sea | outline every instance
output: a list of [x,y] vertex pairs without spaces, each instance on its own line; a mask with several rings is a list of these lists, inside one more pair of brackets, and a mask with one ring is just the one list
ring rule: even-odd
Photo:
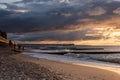
[[50,45],[49,46],[47,45],[42,46],[40,44],[38,47],[38,44],[37,47],[33,46],[35,47],[30,46],[28,48],[28,46],[26,47],[27,51],[23,52],[23,54],[28,54],[32,57],[41,59],[45,59],[55,61],[67,63],[80,64],[87,64],[94,65],[107,66],[120,68],[120,46],[75,46],[71,45],[73,46],[67,45],[68,46]]

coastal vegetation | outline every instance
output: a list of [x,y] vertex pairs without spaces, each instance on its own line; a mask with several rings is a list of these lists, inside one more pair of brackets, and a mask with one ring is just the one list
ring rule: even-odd
[[[17,59],[15,56],[20,54],[21,51],[19,51],[21,46],[19,45],[15,45],[13,42],[13,41],[7,39],[7,35],[6,32],[4,32],[0,31],[0,39],[3,39],[1,40],[0,41],[0,80],[63,80],[62,78],[58,76],[55,72],[53,72],[46,68],[38,65],[34,63],[26,61],[24,61],[21,59]],[[6,42],[7,40],[9,42]],[[5,39],[6,41],[4,41]]]
[[7,39],[7,33],[0,30],[0,36],[6,39]]

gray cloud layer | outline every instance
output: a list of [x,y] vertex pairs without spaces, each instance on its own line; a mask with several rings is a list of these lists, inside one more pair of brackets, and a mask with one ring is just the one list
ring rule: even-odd
[[[74,31],[71,33],[67,33],[69,34],[57,32],[55,34],[52,32],[45,33],[43,34],[42,32],[36,33],[35,32],[41,31],[45,31],[60,30],[58,29],[64,30],[66,29],[67,30],[71,29],[71,25],[78,25],[87,24],[89,23],[85,20],[83,19],[90,19],[93,21],[100,21],[108,19],[114,16],[119,16],[120,14],[120,4],[119,0],[118,1],[108,0],[15,0],[11,2],[12,3],[3,1],[5,2],[0,1],[0,7],[1,5],[0,12],[0,29],[11,33],[22,33],[22,38],[19,34],[16,38],[15,34],[10,36],[9,38],[12,39],[20,40],[24,41],[30,40],[28,41],[43,40],[47,39],[54,40],[75,40],[86,39],[84,40],[98,39],[102,37],[100,36],[95,37],[93,36],[86,36],[84,35],[88,32],[83,30],[78,32]],[[34,34],[27,34],[27,32],[34,32]],[[28,36],[34,36],[32,37],[26,37]],[[65,38],[63,39],[62,37],[64,36]]]

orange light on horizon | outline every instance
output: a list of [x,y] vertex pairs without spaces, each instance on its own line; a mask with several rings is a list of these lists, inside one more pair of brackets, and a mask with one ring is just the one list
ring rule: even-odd
[[24,10],[20,9],[22,10],[16,10],[14,11],[24,13],[29,12],[29,10],[22,9]]

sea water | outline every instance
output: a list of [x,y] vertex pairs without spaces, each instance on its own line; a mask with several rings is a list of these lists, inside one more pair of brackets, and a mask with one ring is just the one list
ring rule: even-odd
[[[63,62],[72,63],[79,64],[83,63],[81,64],[93,64],[107,66],[120,67],[120,55],[119,53],[105,54],[94,54],[78,53],[76,54],[71,52],[71,50],[67,48],[67,49],[68,53],[63,55],[51,54],[46,54],[50,52],[52,53],[53,51],[53,53],[62,51],[66,51],[66,48],[64,47],[60,48],[62,49],[51,49],[45,48],[47,49],[43,48],[45,49],[41,48],[43,49],[33,49],[28,52],[23,52],[24,54],[28,54],[33,57],[45,59],[56,61]],[[101,48],[104,48],[104,51],[120,51],[120,47],[118,46],[111,46],[113,47],[107,46],[105,46]],[[89,48],[91,47],[80,47],[83,48]],[[83,52],[87,50],[82,50]],[[97,47],[93,47],[91,48],[96,48]],[[99,51],[98,49],[97,52]],[[99,48],[98,46],[97,48]],[[87,51],[89,51],[88,49]],[[94,51],[96,51],[95,49]]]

